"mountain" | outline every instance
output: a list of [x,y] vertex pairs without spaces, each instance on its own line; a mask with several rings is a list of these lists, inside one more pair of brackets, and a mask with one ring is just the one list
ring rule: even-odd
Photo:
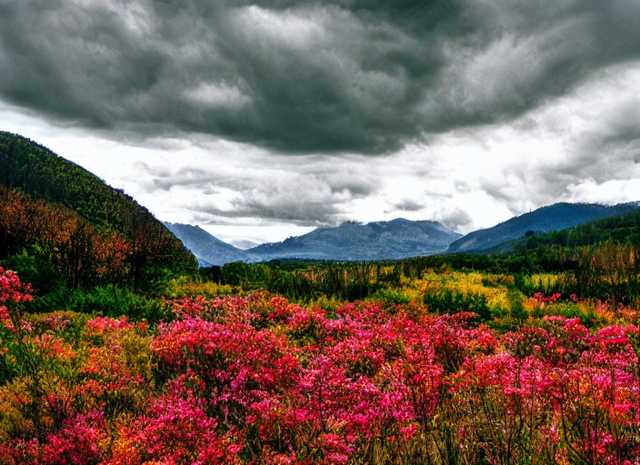
[[36,251],[38,260],[46,261],[55,273],[74,287],[107,282],[130,283],[135,287],[143,287],[164,274],[164,270],[177,273],[195,270],[196,264],[195,258],[172,233],[147,210],[121,191],[108,186],[105,182],[81,167],[60,157],[46,148],[21,136],[0,131],[0,245],[0,260],[7,260],[24,250]]
[[197,258],[201,266],[223,265],[230,262],[245,261],[249,261],[248,255],[242,250],[220,240],[198,226],[175,223],[165,223],[165,225]]
[[319,228],[302,236],[291,237],[282,242],[261,245],[248,250],[253,260],[266,261],[278,258],[292,258],[326,260],[364,260],[397,259],[416,256],[435,254],[446,250],[449,244],[462,235],[434,221],[411,221],[401,218],[390,221],[361,224],[349,222],[336,227]]
[[577,203],[558,203],[540,208],[531,212],[510,219],[493,227],[472,232],[457,240],[450,245],[447,252],[453,253],[474,252],[493,250],[507,250],[512,247],[509,243],[532,233],[543,233],[562,230],[593,221],[622,215],[632,212],[640,206],[634,202],[608,206],[599,204]]
[[551,248],[564,248],[573,249],[577,247],[598,245],[603,243],[628,244],[638,247],[640,246],[640,207],[630,213],[598,220],[567,229],[543,234],[537,234],[522,238],[511,243],[511,249],[515,252],[529,252],[533,251],[542,252]]

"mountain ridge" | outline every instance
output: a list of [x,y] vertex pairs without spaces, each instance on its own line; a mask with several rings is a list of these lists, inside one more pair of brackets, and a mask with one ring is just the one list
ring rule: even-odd
[[348,261],[390,260],[449,253],[490,253],[508,251],[529,233],[539,234],[560,231],[594,221],[620,216],[639,209],[640,202],[629,202],[613,205],[583,202],[576,203],[558,202],[511,218],[492,227],[474,231],[464,236],[433,220],[412,221],[404,218],[366,223],[349,221],[334,227],[322,227],[302,235],[289,237],[279,242],[266,243],[244,250],[220,240],[197,226],[165,223],[181,240],[185,230],[201,237],[202,244],[184,242],[199,259],[201,266],[220,265],[234,261],[251,262],[265,262],[277,259],[294,259]]
[[543,233],[563,230],[593,221],[623,215],[631,212],[640,206],[640,202],[629,202],[612,205],[582,202],[578,203],[558,202],[511,218],[488,228],[481,229],[471,232],[452,243],[446,253],[460,253],[489,251],[511,241],[517,240],[525,236],[528,232]]
[[444,251],[450,242],[462,235],[435,221],[413,221],[402,218],[397,218],[390,221],[382,221],[367,223],[346,222],[336,227],[322,227],[300,236],[293,236],[279,242],[267,243],[245,250],[240,249],[217,238],[198,226],[166,222],[165,224],[197,257],[201,264],[221,265],[235,261],[250,262],[264,262],[276,259],[301,259],[351,261],[405,258],[422,255],[428,255]]
[[201,266],[223,265],[223,264],[236,261],[250,261],[246,253],[242,250],[217,238],[203,229],[199,226],[186,224],[165,222],[165,226],[195,255]]
[[388,221],[380,221],[363,224],[347,222],[335,227],[322,227],[301,236],[290,237],[281,242],[263,244],[247,250],[250,254],[259,256],[263,259],[288,258],[355,261],[360,260],[395,259],[424,255],[428,255],[444,251],[450,242],[462,235],[437,222],[429,220],[413,221],[401,218]]

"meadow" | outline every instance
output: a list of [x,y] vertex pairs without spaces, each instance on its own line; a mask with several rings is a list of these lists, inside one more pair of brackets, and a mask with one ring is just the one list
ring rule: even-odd
[[[579,272],[518,273],[454,269],[429,262],[396,264],[316,264],[240,265],[171,279],[153,296],[143,296],[110,286],[63,296],[39,296],[13,272],[0,268],[0,464],[84,465],[263,464],[583,464],[630,465],[640,463],[640,308],[632,298],[616,298],[620,284],[630,285],[630,279],[614,280],[600,269],[597,282]],[[592,296],[584,291],[585,279],[590,279]]]

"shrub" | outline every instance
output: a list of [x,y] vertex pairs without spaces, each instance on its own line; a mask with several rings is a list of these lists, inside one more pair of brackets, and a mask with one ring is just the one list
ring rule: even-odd
[[441,289],[429,290],[424,294],[423,301],[431,312],[440,313],[475,312],[481,320],[485,321],[491,318],[491,314],[486,296],[482,294],[476,293],[465,294],[459,291],[442,288]]
[[394,305],[407,304],[412,300],[401,291],[394,289],[382,288],[375,292],[368,298],[369,300],[380,301],[387,305]]
[[167,297],[172,298],[193,297],[200,296],[208,298],[224,295],[230,295],[239,290],[230,285],[223,285],[208,281],[203,282],[194,280],[188,276],[182,276],[168,281],[164,294]]
[[156,323],[166,315],[165,307],[160,299],[149,297],[124,288],[113,285],[106,285],[87,290],[81,289],[71,289],[60,287],[48,294],[35,299],[29,307],[30,310],[39,312],[64,309],[88,313],[99,313],[109,316],[115,316],[126,315],[132,319],[137,320],[145,319]]
[[[283,297],[259,291],[242,296],[180,298],[170,302],[171,318],[156,325],[105,316],[92,317],[70,312],[23,316],[21,306],[29,300],[29,290],[14,273],[0,271],[0,304],[5,323],[0,330],[0,359],[4,360],[0,373],[0,463],[38,465],[174,465],[253,464],[276,465],[390,465],[416,463],[549,465],[554,464],[635,465],[640,454],[640,418],[638,414],[640,375],[640,332],[635,311],[616,309],[615,318],[628,319],[591,330],[578,318],[553,315],[527,319],[504,333],[474,321],[474,314],[459,310],[487,310],[486,296],[433,288],[424,297],[435,309],[447,314],[426,313],[419,302],[386,304],[373,300],[343,303],[330,310],[294,304]],[[524,301],[515,289],[511,295],[511,321],[525,310],[570,314],[590,308],[609,317],[609,310],[592,302],[563,302],[558,295],[538,295]],[[131,305],[124,294],[109,305]],[[108,299],[96,291],[95,301]]]

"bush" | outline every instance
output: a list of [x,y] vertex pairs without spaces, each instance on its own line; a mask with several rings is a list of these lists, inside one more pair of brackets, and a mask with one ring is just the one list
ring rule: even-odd
[[383,288],[378,290],[369,297],[370,300],[380,301],[387,305],[407,304],[412,300],[406,295],[401,291],[394,289]]
[[228,295],[239,292],[239,289],[235,288],[231,285],[219,284],[209,281],[202,282],[195,280],[188,276],[180,276],[180,277],[169,280],[164,291],[163,295],[170,298],[176,298],[202,296],[208,298],[224,295]]
[[572,302],[556,302],[545,307],[542,312],[546,315],[560,316],[566,318],[579,318],[586,327],[593,328],[605,322],[602,318],[598,315],[594,309],[590,307],[584,308]]
[[47,255],[41,247],[34,245],[28,249],[24,249],[19,253],[10,257],[3,261],[6,268],[13,270],[26,282],[30,282],[34,289],[40,292],[49,292],[62,282],[61,276],[56,272]]
[[510,315],[515,321],[521,322],[527,319],[528,315],[527,311],[524,308],[522,296],[519,292],[515,290],[511,290],[508,295],[509,300],[511,305],[510,308]]
[[71,290],[65,287],[60,287],[48,294],[37,298],[28,306],[30,311],[42,312],[54,310],[71,310],[88,313],[100,313],[107,316],[115,316],[126,315],[133,320],[145,319],[152,322],[158,321],[166,315],[162,300],[135,293],[131,290],[112,285],[98,287],[88,290],[77,289]]
[[491,318],[491,314],[486,296],[478,293],[471,293],[465,294],[461,292],[444,288],[427,291],[423,297],[423,301],[427,306],[429,311],[442,314],[445,313],[457,313],[463,311],[470,311],[476,313],[483,322]]

